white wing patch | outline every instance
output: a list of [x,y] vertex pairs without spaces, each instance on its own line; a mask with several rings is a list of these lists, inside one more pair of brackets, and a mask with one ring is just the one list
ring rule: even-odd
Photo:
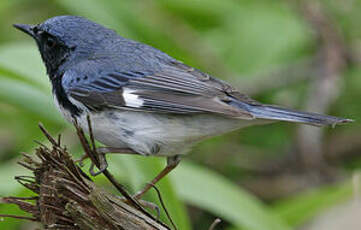
[[123,95],[122,95],[124,99],[126,106],[139,108],[140,107],[142,106],[144,102],[143,100],[139,98],[139,96],[135,94],[136,90],[134,90],[127,88],[123,88]]

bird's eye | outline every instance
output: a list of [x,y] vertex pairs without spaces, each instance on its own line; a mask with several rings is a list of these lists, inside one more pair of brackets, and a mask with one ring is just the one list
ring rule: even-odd
[[47,47],[52,48],[54,48],[56,44],[55,40],[53,39],[54,38],[48,37],[46,41],[46,43]]
[[38,27],[36,26],[35,25],[32,29],[34,34],[37,34],[39,31]]

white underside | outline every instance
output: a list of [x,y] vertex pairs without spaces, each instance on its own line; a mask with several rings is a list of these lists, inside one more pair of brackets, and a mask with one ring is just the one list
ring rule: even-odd
[[[213,115],[172,115],[131,111],[114,110],[94,113],[89,113],[91,119],[94,136],[97,140],[109,147],[129,148],[143,155],[154,155],[169,156],[183,154],[193,145],[199,141],[208,137],[214,136],[257,123],[257,121],[231,119]],[[79,123],[84,130],[88,131],[86,116],[86,112],[77,118]],[[56,100],[54,101],[65,118],[70,122],[72,121],[70,113],[60,106]],[[79,106],[83,106],[78,102],[71,98],[71,102]],[[83,109],[87,111],[85,107]]]

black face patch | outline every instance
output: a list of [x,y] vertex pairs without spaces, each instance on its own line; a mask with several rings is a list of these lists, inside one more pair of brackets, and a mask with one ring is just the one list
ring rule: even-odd
[[36,40],[40,53],[47,70],[47,72],[50,77],[56,74],[59,67],[65,62],[73,49],[64,45],[62,41],[48,33],[43,31],[38,31],[36,35]]
[[83,111],[72,103],[70,101],[64,90],[63,85],[62,87],[61,81],[62,77],[54,77],[52,78],[53,92],[57,99],[60,105],[70,112],[73,116],[79,116]]

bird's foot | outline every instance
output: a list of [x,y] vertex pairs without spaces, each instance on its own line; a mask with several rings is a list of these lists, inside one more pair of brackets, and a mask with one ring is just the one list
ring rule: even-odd
[[[102,173],[107,169],[108,165],[107,161],[106,160],[106,154],[112,153],[119,154],[139,154],[128,148],[123,148],[105,147],[99,147],[94,150],[98,159],[97,160],[99,163],[98,171],[93,170],[95,165],[92,161],[90,168],[89,167],[89,172],[92,176],[96,176]],[[85,153],[81,158],[75,161],[77,164],[78,162],[81,167],[84,166],[83,161],[90,157]]]
[[165,168],[160,172],[158,174],[151,182],[146,184],[143,188],[134,195],[133,198],[138,200],[146,193],[152,188],[155,188],[156,190],[155,184],[158,182],[167,175],[179,164],[180,160],[180,156],[178,155],[170,157],[167,158],[167,164]]
[[92,162],[90,168],[89,167],[89,172],[93,177],[98,176],[98,175],[103,173],[108,167],[108,164],[105,157],[105,154],[99,154],[98,157],[99,166],[97,166],[98,170],[99,171],[95,171],[94,168],[95,165],[94,162]]
[[82,155],[80,159],[75,160],[75,163],[78,163],[80,167],[83,167],[84,165],[84,159],[85,161],[88,157],[89,159],[89,157],[86,153]]
[[[94,169],[95,165],[92,161],[91,164],[91,165],[89,169],[89,172],[92,176],[96,176],[104,172],[104,170],[106,170],[108,166],[108,164],[105,157],[105,153],[101,151],[98,151],[98,149],[96,149],[97,157],[98,158],[97,160],[99,163],[98,171],[95,171]],[[82,155],[80,159],[76,160],[75,163],[78,163],[80,167],[83,167],[84,165],[84,160],[90,158],[87,153],[86,153]],[[103,150],[103,148],[100,148],[100,150]]]

